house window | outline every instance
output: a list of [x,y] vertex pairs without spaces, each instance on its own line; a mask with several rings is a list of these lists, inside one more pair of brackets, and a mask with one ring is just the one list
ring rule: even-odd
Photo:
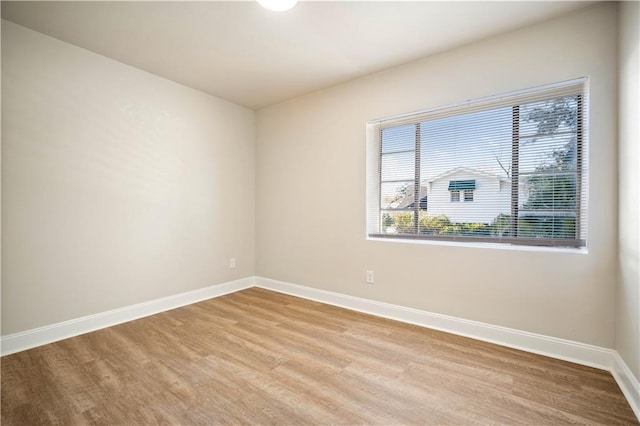
[[579,247],[586,245],[586,202],[587,172],[585,159],[587,146],[586,111],[586,78],[491,97],[452,106],[370,122],[368,128],[367,229],[370,237],[488,242],[521,245]]
[[460,192],[463,191],[463,198],[465,202],[473,201],[473,191],[476,185],[475,180],[463,180],[459,181],[450,181],[448,187],[451,194],[451,202],[460,202]]

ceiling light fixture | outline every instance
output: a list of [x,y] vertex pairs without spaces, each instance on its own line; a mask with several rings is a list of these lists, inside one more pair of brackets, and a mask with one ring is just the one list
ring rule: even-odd
[[298,0],[257,0],[260,5],[269,10],[276,11],[284,11],[288,10],[292,8],[297,4]]

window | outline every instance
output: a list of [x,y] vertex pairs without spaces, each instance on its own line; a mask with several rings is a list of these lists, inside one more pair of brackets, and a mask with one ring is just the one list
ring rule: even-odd
[[464,180],[460,181],[450,181],[449,184],[448,189],[451,193],[451,202],[460,202],[460,191],[463,190],[464,198],[463,198],[465,202],[473,201],[473,190],[475,190],[475,180]]
[[416,113],[370,122],[368,128],[368,233],[370,237],[491,242],[522,245],[580,247],[586,245],[586,191],[587,185],[586,78]]

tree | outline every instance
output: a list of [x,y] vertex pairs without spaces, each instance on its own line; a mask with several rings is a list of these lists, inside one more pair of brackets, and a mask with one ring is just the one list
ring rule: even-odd
[[386,228],[394,226],[395,222],[392,216],[387,213],[385,213],[384,212],[382,221],[384,228]]
[[412,186],[408,183],[405,183],[400,187],[396,190],[396,194],[391,203],[397,203],[406,198],[409,193],[409,188]]
[[503,237],[510,236],[511,230],[511,216],[507,214],[500,213],[492,222],[489,226],[491,231],[491,235],[498,237]]
[[403,212],[395,215],[394,220],[395,228],[398,233],[415,233],[413,217],[413,213],[409,212]]
[[568,210],[576,208],[576,195],[577,185],[575,172],[575,141],[570,141],[562,148],[554,151],[551,155],[553,159],[552,163],[539,166],[535,169],[535,173],[540,173],[529,177],[526,183],[529,195],[527,200],[522,207],[527,210],[555,210],[559,209]]
[[578,119],[576,98],[572,96],[568,97],[546,101],[543,105],[537,105],[530,109],[526,114],[525,120],[529,122],[535,122],[537,125],[537,133],[540,135],[549,135],[557,133],[558,129],[564,124],[574,131],[577,129]]
[[421,217],[419,222],[420,232],[432,235],[436,235],[443,234],[446,228],[451,226],[451,221],[446,215],[432,216],[424,215],[426,216]]
[[[559,147],[549,154],[549,161],[536,167],[533,175],[529,176],[526,182],[528,197],[526,201],[522,206],[522,210],[540,212],[535,214],[524,214],[518,218],[519,235],[524,236],[558,238],[575,238],[576,224],[575,216],[571,213],[562,215],[556,214],[557,210],[570,211],[577,209],[577,144],[578,110],[576,97],[565,98],[548,101],[529,110],[524,117],[524,121],[536,123],[537,135],[541,137],[554,135],[563,127],[573,134],[563,147]],[[536,142],[538,138],[533,138],[532,143]]]

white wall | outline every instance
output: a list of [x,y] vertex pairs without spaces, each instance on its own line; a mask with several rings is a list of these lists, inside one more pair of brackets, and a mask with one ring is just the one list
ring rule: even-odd
[[[254,142],[253,112],[2,20],[2,231],[2,331],[3,335],[251,275],[258,275],[607,347],[614,345],[638,377],[638,237],[630,225],[620,224],[620,278],[616,292],[617,257],[616,54],[616,5],[603,3],[576,14],[462,47],[260,111],[257,122],[256,202],[257,252],[254,271]],[[590,197],[589,254],[487,249],[365,240],[365,124],[368,120],[587,75],[591,77]],[[637,101],[621,99],[620,221],[637,218]],[[637,69],[629,59],[637,56],[637,14],[621,13],[621,92],[637,86]],[[376,285],[364,285],[364,269],[376,270]],[[226,266],[230,256],[238,257],[238,268],[230,271]]]
[[[4,335],[253,275],[254,271],[254,112],[10,23],[2,21],[2,331]],[[228,259],[236,256],[238,269],[228,269]]]
[[[613,348],[617,240],[616,59],[616,4],[604,3],[571,15],[455,49],[262,110],[257,113],[256,172],[256,273],[261,276],[420,309]],[[591,77],[589,224],[589,253],[507,250],[365,240],[365,123],[370,120],[584,76]],[[367,268],[376,271],[376,285],[364,284]]]
[[640,382],[640,229],[639,225],[640,201],[640,192],[638,188],[640,184],[640,137],[639,124],[640,110],[639,106],[640,88],[638,82],[640,74],[640,57],[639,53],[640,39],[640,8],[638,2],[622,2],[619,11],[620,44],[619,49],[619,171],[619,277],[617,291],[616,316],[616,331],[615,348]]

